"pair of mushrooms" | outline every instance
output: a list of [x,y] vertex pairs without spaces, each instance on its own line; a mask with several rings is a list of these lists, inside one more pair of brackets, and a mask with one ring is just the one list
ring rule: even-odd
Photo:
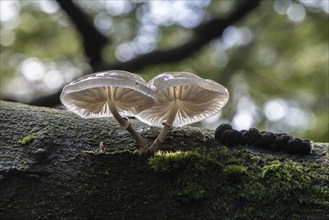
[[[156,76],[147,83],[140,76],[125,71],[117,70],[109,71],[92,74],[78,79],[65,86],[60,97],[61,101],[65,107],[84,118],[114,117],[119,122],[120,126],[128,130],[136,141],[139,146],[139,152],[144,153],[150,151],[154,153],[158,150],[161,143],[167,134],[173,127],[177,127],[197,122],[220,112],[223,107],[229,100],[229,94],[226,88],[214,81],[201,78],[191,73],[185,72],[169,72],[160,74]],[[150,126],[163,127],[159,135],[150,147],[147,146],[125,117],[121,116],[133,116]]]

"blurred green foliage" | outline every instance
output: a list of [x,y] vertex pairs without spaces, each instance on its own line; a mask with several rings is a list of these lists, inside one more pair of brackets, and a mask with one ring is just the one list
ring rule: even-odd
[[[328,102],[328,37],[329,33],[328,22],[329,7],[325,0],[274,1],[264,1],[244,19],[225,30],[223,36],[211,42],[205,47],[183,60],[174,63],[149,66],[140,71],[146,80],[161,72],[174,71],[188,71],[196,73],[202,77],[218,81],[229,89],[231,97],[229,104],[223,109],[221,119],[201,126],[215,127],[220,123],[230,121],[238,130],[252,126],[278,132],[285,132],[316,141],[329,141]],[[22,68],[24,60],[30,57],[37,58],[47,71],[57,70],[65,77],[54,86],[60,88],[74,78],[91,71],[85,56],[80,36],[66,15],[54,1],[17,1],[1,0],[1,9],[8,11],[8,1],[14,14],[6,16],[1,12],[1,37],[0,41],[1,59],[1,98],[12,97],[20,101],[52,93],[54,88],[48,90],[42,77],[29,78]],[[179,15],[173,14],[166,21],[164,14],[153,11],[153,21],[144,16],[152,13],[152,8],[156,8],[156,4],[148,1],[137,3],[118,1],[74,1],[92,20],[97,29],[111,39],[102,52],[104,60],[109,63],[128,60],[158,48],[164,49],[171,48],[188,41],[193,34],[192,28],[198,26],[172,19]],[[223,0],[221,1],[192,1],[195,5],[183,7],[179,10],[193,9],[189,16],[203,18],[198,22],[217,17],[225,17],[235,6],[236,0]],[[18,89],[11,86],[22,84],[31,97],[17,93]],[[81,71],[70,76],[73,71],[72,66]],[[15,79],[21,79],[14,84]],[[168,13],[176,13],[169,10]]]

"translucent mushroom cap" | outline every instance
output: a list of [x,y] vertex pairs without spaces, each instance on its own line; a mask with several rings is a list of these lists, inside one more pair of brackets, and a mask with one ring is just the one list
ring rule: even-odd
[[172,126],[176,127],[185,125],[200,121],[220,112],[223,107],[229,100],[229,94],[226,88],[215,81],[201,78],[191,73],[185,72],[169,72],[158,75],[149,81],[148,86],[157,92],[157,103],[151,107],[139,113],[136,117],[143,122],[151,126],[162,127],[162,123],[168,120],[173,108],[177,108],[177,112],[173,121]]
[[110,117],[112,116],[109,106],[110,103],[114,103],[119,113],[126,116],[136,115],[143,110],[152,106],[155,102],[155,92],[149,88],[145,81],[137,75],[124,71],[115,70],[111,71],[101,72],[85,76],[74,81],[64,87],[60,96],[60,100],[65,107],[82,117],[87,118]]

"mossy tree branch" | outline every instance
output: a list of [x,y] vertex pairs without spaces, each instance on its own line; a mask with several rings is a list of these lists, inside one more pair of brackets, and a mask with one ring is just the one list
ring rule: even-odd
[[[262,151],[252,147],[240,147],[226,148],[214,140],[213,131],[189,127],[173,130],[162,144],[163,150],[174,152],[158,154],[150,159],[132,154],[137,146],[127,131],[119,129],[116,122],[110,119],[83,119],[68,111],[36,107],[0,101],[0,216],[4,219],[169,219],[265,219],[269,218],[282,219],[327,219],[329,195],[328,184],[329,169],[328,148],[329,144],[314,144],[314,149],[310,155],[302,156]],[[159,130],[148,127],[133,120],[132,125],[150,144],[158,134]],[[99,151],[101,141],[105,147],[105,152]]]

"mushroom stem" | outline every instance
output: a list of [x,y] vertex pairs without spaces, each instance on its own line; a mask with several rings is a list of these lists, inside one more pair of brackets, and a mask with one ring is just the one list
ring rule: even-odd
[[111,112],[113,116],[123,128],[125,128],[132,136],[136,141],[139,147],[140,153],[145,152],[148,150],[148,147],[141,138],[139,134],[131,127],[131,123],[127,120],[122,117],[119,113],[116,106],[110,101],[109,102],[109,107]]
[[172,128],[173,120],[174,122],[178,109],[176,102],[173,105],[173,106],[170,111],[168,119],[162,123],[164,127],[163,128],[156,139],[154,141],[150,147],[150,151],[154,153],[159,150],[160,144],[161,144],[168,133]]

